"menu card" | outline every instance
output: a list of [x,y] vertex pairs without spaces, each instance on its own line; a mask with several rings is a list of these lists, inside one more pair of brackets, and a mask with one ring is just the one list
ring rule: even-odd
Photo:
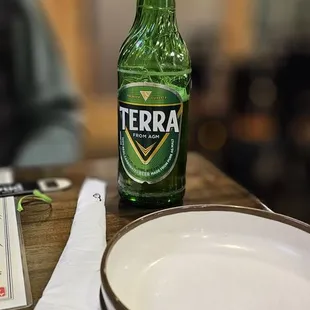
[[10,269],[11,271],[10,265],[11,261],[10,256],[8,253],[8,249],[10,245],[8,243],[8,227],[6,217],[7,219],[7,213],[2,204],[0,206],[0,259],[1,257],[0,264],[0,300],[11,299],[12,295],[11,287],[10,282]]
[[7,198],[0,198],[0,310],[13,309],[19,309],[28,306],[31,302],[31,298],[29,298],[29,282],[25,260],[23,244],[22,240],[20,237],[20,228],[19,215],[16,210],[14,198],[12,196]]

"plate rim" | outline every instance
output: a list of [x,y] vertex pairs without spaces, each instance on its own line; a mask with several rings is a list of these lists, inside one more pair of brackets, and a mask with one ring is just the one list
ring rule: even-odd
[[162,217],[181,213],[194,212],[229,212],[245,214],[275,221],[293,227],[309,234],[310,234],[310,225],[297,219],[284,215],[265,210],[261,210],[243,206],[219,204],[196,204],[192,205],[181,206],[157,211],[151,213],[143,216],[128,224],[115,234],[108,243],[103,255],[100,271],[101,275],[101,281],[102,287],[105,291],[108,298],[116,310],[132,310],[127,308],[116,295],[112,289],[108,280],[107,273],[107,260],[113,248],[122,237],[132,230],[145,223]]

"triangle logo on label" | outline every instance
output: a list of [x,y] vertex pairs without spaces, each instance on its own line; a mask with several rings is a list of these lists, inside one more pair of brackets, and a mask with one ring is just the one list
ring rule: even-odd
[[143,154],[143,155],[147,157],[154,147],[156,143],[155,143],[152,145],[146,148],[141,145],[140,143],[136,141],[137,144],[140,150]]
[[146,102],[152,93],[152,91],[140,91],[141,94],[145,102]]
[[138,142],[138,141],[133,139],[128,129],[126,128],[125,132],[127,136],[129,141],[133,148],[135,152],[143,164],[148,164],[160,149],[161,147],[169,137],[170,133],[163,133],[157,134],[160,136],[159,137],[156,142],[151,145],[147,147],[145,147],[140,143],[143,141]]

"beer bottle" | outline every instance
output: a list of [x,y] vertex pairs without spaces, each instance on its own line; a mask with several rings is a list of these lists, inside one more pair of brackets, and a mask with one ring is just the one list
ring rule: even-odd
[[137,11],[135,21],[127,38],[121,48],[118,65],[118,124],[119,146],[119,167],[118,186],[121,199],[124,202],[147,208],[163,208],[177,205],[182,202],[185,191],[185,181],[187,154],[188,117],[189,101],[191,85],[191,63],[188,50],[179,32],[176,20],[175,0],[137,0]]

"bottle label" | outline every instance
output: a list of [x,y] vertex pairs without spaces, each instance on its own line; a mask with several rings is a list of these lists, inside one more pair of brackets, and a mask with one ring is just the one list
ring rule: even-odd
[[183,112],[183,104],[181,96],[174,90],[166,86],[160,84],[146,83],[132,83],[122,87],[119,91],[119,153],[122,164],[126,172],[130,178],[139,183],[144,183],[153,184],[161,181],[167,177],[173,169],[178,158],[180,143]]

